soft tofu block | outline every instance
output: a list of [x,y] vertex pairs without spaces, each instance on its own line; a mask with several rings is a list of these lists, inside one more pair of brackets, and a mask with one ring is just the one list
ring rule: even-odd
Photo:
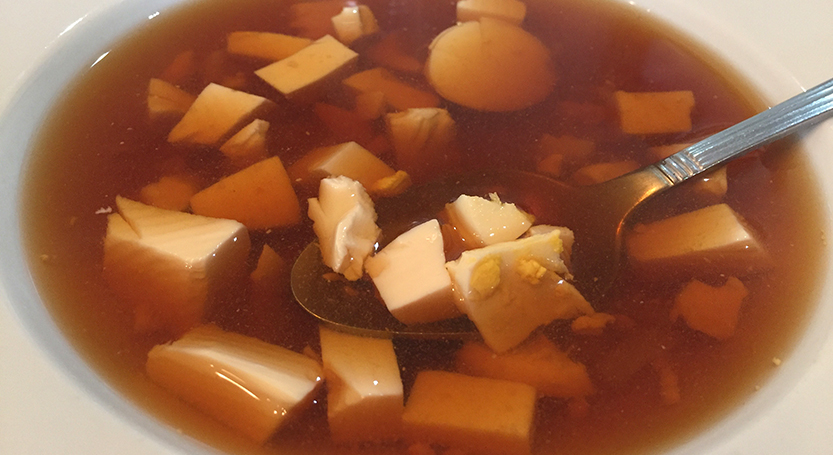
[[308,215],[313,222],[313,229],[317,236],[324,263],[338,273],[342,274],[349,280],[358,280],[364,274],[364,261],[372,253],[380,231],[375,222],[377,218],[373,202],[360,183],[343,176],[322,179],[320,183],[318,198],[309,199]]
[[697,280],[693,280],[684,287],[676,297],[670,315],[672,322],[682,317],[689,327],[721,340],[729,339],[735,332],[741,306],[749,291],[737,277],[729,277],[724,285],[715,287],[708,285]]
[[272,102],[262,97],[211,83],[201,92],[180,121],[174,127],[168,135],[168,141],[172,143],[187,143],[213,146],[218,145],[225,139],[229,137],[240,127],[251,121],[257,114],[272,106]]
[[336,33],[336,37],[343,43],[348,46],[358,39],[367,36],[371,35],[379,31],[379,27],[375,17],[371,9],[365,5],[345,6],[338,15],[332,17],[332,23]]
[[526,12],[526,5],[522,2],[515,0],[459,0],[456,6],[457,22],[476,21],[483,17],[488,17],[504,21],[515,25],[519,25],[523,22]]
[[576,185],[585,186],[605,182],[639,169],[639,164],[633,160],[625,160],[623,161],[596,163],[585,166],[579,169],[573,174],[572,178]]
[[392,441],[401,437],[401,425],[404,408],[403,386],[392,340],[355,336],[320,327],[321,354],[328,388],[327,411],[330,433],[334,441],[341,443]]
[[745,275],[771,267],[771,259],[765,247],[740,216],[726,204],[718,204],[651,223],[637,225],[624,237],[629,260],[633,266],[654,271],[651,276],[661,277],[679,271],[719,274]]
[[415,227],[400,235],[374,256],[367,260],[366,268],[388,309],[394,317],[407,324],[437,321],[461,315],[454,304],[450,277],[445,267],[444,243],[438,220],[430,220]]
[[300,222],[300,204],[285,169],[279,157],[275,156],[259,162],[220,180],[216,183],[194,195],[191,199],[191,207],[194,213],[212,217],[233,219],[239,221],[251,229],[265,229],[296,224]]
[[116,200],[118,212],[108,216],[107,232],[104,242],[103,274],[109,286],[117,296],[133,308],[135,315],[135,329],[140,332],[162,331],[178,335],[200,323],[205,312],[212,303],[245,277],[245,265],[251,243],[246,228],[236,221],[210,218],[150,206],[118,196]]
[[673,133],[689,131],[692,127],[691,112],[695,104],[694,93],[689,91],[649,92],[633,92],[617,91],[614,95],[620,119],[620,124],[622,131],[628,134],[636,134],[640,135]]
[[317,87],[336,77],[341,74],[349,73],[358,58],[358,54],[347,47],[331,36],[327,35],[319,39],[291,56],[255,71],[256,75],[272,86],[289,99],[297,99],[301,101],[307,101],[313,97]]
[[152,120],[168,117],[178,118],[185,114],[196,99],[194,95],[188,93],[172,84],[161,79],[152,78],[149,83],[148,90],[147,102],[149,118]]
[[277,33],[246,31],[230,32],[227,37],[227,51],[231,54],[240,55],[272,61],[278,61],[286,58],[296,53],[311,44],[312,40],[308,38],[299,37]]
[[318,148],[313,150],[289,167],[288,172],[291,180],[297,184],[304,185],[316,184],[323,178],[334,176],[345,176],[362,184],[366,188],[370,188],[377,180],[394,175],[395,171],[381,160],[359,144],[352,142]]
[[470,453],[504,455],[529,455],[533,430],[536,395],[535,389],[527,384],[487,378],[479,378],[449,372],[428,370],[419,373],[410,393],[403,418],[404,431],[409,442],[444,445]]
[[461,373],[473,376],[486,377],[524,383],[535,387],[540,395],[562,398],[579,397],[594,393],[594,387],[584,365],[571,359],[543,335],[538,335],[520,346],[508,352],[497,354],[481,342],[467,342],[457,353],[455,357],[456,370]]
[[245,167],[266,159],[267,153],[266,135],[270,126],[269,122],[260,119],[256,119],[241,129],[230,138],[220,147],[220,151],[234,163],[237,167]]
[[463,252],[459,259],[447,263],[446,267],[450,274],[460,310],[474,322],[487,345],[496,352],[504,352],[523,342],[534,329],[557,319],[570,319],[585,314],[593,313],[591,306],[572,285],[563,279],[568,273],[564,260],[565,247],[561,237],[563,228],[509,242],[505,242]]
[[389,137],[393,145],[397,166],[404,170],[417,179],[428,176],[434,171],[443,168],[453,151],[456,138],[456,123],[445,109],[435,108],[418,108],[396,113],[387,114],[385,118]]
[[491,193],[489,200],[478,196],[461,195],[453,202],[446,205],[445,211],[450,222],[462,239],[464,244],[472,248],[476,248],[517,239],[532,226],[534,217],[520,209],[511,203],[502,203],[497,194]]
[[362,118],[368,120],[374,120],[379,118],[386,113],[387,103],[384,93],[380,91],[372,91],[358,94],[355,101],[355,112]]
[[343,80],[343,84],[359,93],[373,92],[378,91],[384,93],[385,98],[392,108],[402,111],[413,108],[422,108],[435,107],[439,105],[439,97],[433,93],[417,89],[399,79],[385,68],[378,67],[354,74]]
[[224,331],[213,325],[205,325],[192,330],[173,343],[159,345],[150,350],[146,366],[147,373],[151,380],[204,413],[234,429],[257,443],[263,443],[281,425],[290,420],[308,405],[322,382],[322,370],[319,363],[305,355],[249,337]]

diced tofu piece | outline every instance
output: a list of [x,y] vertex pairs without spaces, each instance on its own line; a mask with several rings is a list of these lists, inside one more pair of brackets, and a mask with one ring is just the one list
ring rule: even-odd
[[171,131],[168,136],[168,141],[172,143],[185,143],[207,145],[218,145],[224,139],[230,136],[238,128],[252,120],[256,115],[272,106],[272,102],[262,97],[211,83],[202,91],[180,121]]
[[557,229],[550,232],[463,252],[459,259],[445,264],[451,277],[460,310],[474,322],[487,345],[496,352],[504,352],[523,342],[535,328],[557,319],[570,319],[585,314],[593,314],[593,309],[577,290],[562,278],[569,273],[562,257],[564,248],[561,236],[563,229]]
[[278,156],[257,163],[222,179],[213,185],[200,191],[191,198],[191,207],[194,213],[213,217],[234,219],[241,222],[250,229],[262,229],[297,224],[301,218],[299,202],[285,169]]
[[149,84],[147,102],[149,119],[156,120],[166,117],[172,117],[176,118],[185,114],[196,99],[196,97],[161,79],[151,78]]
[[308,214],[314,223],[313,228],[318,238],[324,264],[332,268],[335,272],[343,274],[348,280],[358,280],[364,273],[364,261],[372,253],[380,231],[375,222],[377,218],[373,202],[360,183],[343,176],[321,179],[318,198],[309,199],[309,207]]
[[246,31],[230,32],[227,37],[227,53],[240,55],[272,61],[276,61],[284,59],[298,52],[312,43],[312,39],[293,36],[277,33]]
[[374,92],[378,91],[384,93],[386,101],[395,109],[402,111],[412,108],[422,108],[435,107],[439,105],[439,98],[433,93],[417,89],[403,82],[385,68],[379,67],[357,73],[343,80],[344,85],[360,93]]
[[552,397],[565,398],[589,395],[595,391],[584,365],[570,359],[566,353],[560,350],[548,339],[542,335],[538,335],[520,346],[508,352],[497,354],[481,342],[467,342],[457,353],[455,359],[457,371],[464,374],[524,383],[535,387],[539,394]]
[[713,273],[744,275],[770,267],[771,259],[764,246],[740,216],[726,204],[719,204],[647,224],[638,224],[626,235],[625,243],[630,263],[637,267],[663,273],[653,273],[652,276],[660,277],[675,272],[684,271],[709,270]]
[[103,274],[108,284],[118,297],[132,306],[135,314],[135,329],[140,332],[163,331],[177,336],[200,323],[207,308],[230,289],[245,276],[245,263],[249,253],[250,243],[247,229],[237,221],[209,218],[150,206],[118,196],[116,202],[119,212],[108,216],[107,234],[104,240]]
[[450,223],[454,226],[456,233],[461,237],[464,244],[471,248],[476,248],[497,243],[511,241],[518,238],[531,227],[534,219],[531,215],[518,208],[513,203],[502,203],[497,194],[492,193],[489,200],[478,196],[461,195],[454,201],[446,205],[445,210]]
[[336,443],[391,441],[401,437],[402,419],[404,408],[403,386],[392,340],[355,336],[320,327],[321,352],[328,391],[327,412],[330,434]]
[[431,322],[455,317],[460,315],[454,303],[451,280],[445,266],[445,258],[442,234],[438,220],[429,220],[400,235],[374,256],[367,259],[366,268],[390,313],[404,324]]
[[585,166],[579,169],[573,174],[572,179],[579,186],[590,185],[607,181],[626,174],[638,169],[640,165],[635,161],[629,159],[624,161],[597,163]]
[[374,45],[367,49],[365,53],[369,59],[378,65],[398,71],[415,74],[421,74],[423,69],[422,63],[414,57],[406,53],[402,48],[402,37],[401,33],[395,32],[386,35]]
[[488,17],[504,21],[514,25],[519,25],[523,22],[526,12],[526,5],[522,2],[515,0],[459,0],[456,6],[457,22],[477,21],[482,17]]
[[487,378],[480,378],[442,371],[420,371],[410,393],[403,418],[404,431],[409,442],[444,445],[471,453],[493,455],[526,455],[530,453],[531,437],[533,432],[536,395],[535,389],[527,384]]
[[264,245],[255,268],[250,275],[250,280],[252,285],[251,300],[257,304],[261,304],[266,302],[273,304],[283,291],[282,286],[284,283],[282,278],[289,269],[284,259],[268,245]]
[[336,33],[337,38],[343,43],[348,46],[358,39],[365,36],[371,35],[379,31],[379,27],[375,17],[371,9],[365,5],[355,5],[353,6],[345,6],[339,14],[332,17],[332,23]]
[[614,94],[620,118],[620,124],[622,131],[628,134],[637,134],[641,135],[683,132],[689,131],[692,127],[691,112],[695,104],[694,93],[689,91],[651,92],[632,92],[618,91]]
[[197,65],[194,50],[188,50],[178,53],[171,62],[163,71],[158,78],[174,85],[185,83],[189,78],[193,77],[197,70]]
[[289,167],[288,172],[291,180],[297,184],[304,185],[318,184],[321,179],[332,176],[345,176],[360,183],[363,187],[368,188],[380,179],[394,175],[395,171],[381,160],[354,141],[341,144],[317,148],[313,150]]
[[383,92],[379,91],[371,91],[358,94],[355,101],[355,112],[361,117],[368,120],[374,120],[380,117],[386,113],[387,101]]
[[145,204],[168,210],[183,211],[189,207],[190,199],[199,189],[194,179],[182,176],[163,176],[158,181],[148,184],[140,190],[140,201]]
[[359,55],[331,36],[327,35],[319,39],[291,56],[255,71],[256,75],[272,86],[289,99],[296,99],[302,102],[306,102],[315,97],[317,88],[329,81],[336,79],[341,75],[350,73]]
[[585,335],[601,335],[606,327],[610,324],[614,324],[617,320],[615,316],[605,313],[598,312],[591,315],[586,315],[576,318],[571,324],[571,330],[575,333]]
[[289,7],[293,16],[290,22],[290,27],[297,32],[299,36],[314,39],[318,39],[326,35],[334,33],[333,26],[331,18],[339,13],[345,5],[345,2],[341,0],[326,0],[322,1],[314,1],[294,3]]
[[316,115],[326,126],[333,135],[336,141],[343,142],[354,141],[365,144],[371,141],[374,133],[371,121],[362,117],[355,112],[338,107],[330,104],[317,102],[314,106],[313,110]]
[[688,326],[720,340],[728,339],[734,334],[739,316],[741,304],[748,294],[748,291],[741,281],[735,277],[729,277],[725,284],[719,287],[713,287],[696,280],[689,282],[676,297],[670,315],[673,322],[681,316]]
[[175,342],[155,346],[148,354],[146,370],[151,380],[206,414],[234,429],[257,443],[263,443],[282,425],[307,407],[322,382],[322,370],[319,363],[299,353],[249,337],[224,331],[212,324],[194,329]]
[[430,53],[425,66],[425,74],[429,82],[443,98],[470,108],[486,111],[513,111],[527,108],[544,100],[553,90],[556,80],[555,70],[548,48],[535,37],[520,27],[500,20],[484,17],[477,21],[465,22],[451,27],[440,33],[430,45]]
[[456,125],[454,121],[445,109],[433,108],[421,108],[419,109],[410,109],[404,112],[387,114],[385,118],[389,136],[393,145],[397,166],[409,173],[413,178],[420,179],[430,174],[435,170],[442,168],[454,152],[454,145],[456,138]]
[[[728,190],[728,180],[725,166],[722,166],[717,169],[706,173],[699,176],[693,186],[695,190],[699,195],[709,197],[717,201],[723,198]],[[691,145],[690,143],[680,143],[661,146],[657,146],[649,148],[649,152],[656,161],[662,160]]]
[[396,171],[393,175],[379,179],[373,184],[372,184],[368,190],[371,196],[378,197],[391,197],[396,196],[402,193],[412,185],[412,181],[409,175],[403,171]]
[[270,126],[269,122],[260,119],[256,119],[241,129],[228,140],[220,147],[220,151],[236,165],[239,167],[245,167],[266,159],[267,155],[266,135]]
[[570,165],[574,165],[578,163],[586,162],[595,150],[595,142],[587,139],[583,139],[570,135],[553,136],[549,134],[543,134],[539,142],[541,155],[544,156],[550,156],[554,154],[561,155],[566,164]]
[[561,175],[564,165],[564,155],[557,153],[553,153],[543,159],[536,164],[536,171],[542,173],[547,174],[553,177],[558,177]]

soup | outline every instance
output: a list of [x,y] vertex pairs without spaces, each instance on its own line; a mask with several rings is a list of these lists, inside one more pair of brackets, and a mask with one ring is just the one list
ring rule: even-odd
[[[69,339],[100,374],[142,408],[186,434],[233,453],[334,452],[358,450],[328,440],[327,394],[320,388],[311,406],[281,427],[264,445],[255,444],[151,382],[144,370],[150,348],[172,340],[168,333],[135,333],[133,309],[118,300],[102,276],[103,241],[117,194],[138,200],[142,188],[166,175],[187,173],[203,188],[238,169],[214,147],[172,145],[166,139],[174,123],[148,120],[147,81],[162,76],[182,52],[192,52],[199,69],[177,85],[195,96],[211,81],[268,97],[277,105],[263,118],[270,122],[266,149],[289,167],[314,148],[358,140],[360,127],[325,122],[320,105],[290,103],[253,74],[266,62],[225,53],[228,34],[239,31],[266,31],[294,34],[292,8],[279,2],[247,1],[232,4],[206,2],[161,15],[124,40],[80,78],[55,109],[34,149],[23,199],[27,251],[44,300]],[[787,355],[810,309],[821,247],[818,191],[801,176],[807,165],[790,144],[777,144],[727,166],[728,190],[721,200],[742,215],[777,262],[765,272],[740,276],[749,293],[742,305],[736,330],[723,341],[668,318],[675,299],[691,275],[656,282],[634,267],[626,269],[610,295],[594,306],[617,319],[599,335],[576,333],[568,322],[556,322],[538,330],[574,361],[585,365],[596,392],[582,400],[538,398],[535,411],[534,453],[641,453],[664,450],[705,428],[750,396]],[[530,2],[523,26],[551,52],[558,77],[551,94],[529,108],[508,112],[484,112],[440,100],[457,125],[458,160],[413,177],[427,181],[477,168],[506,168],[553,173],[544,163],[556,146],[593,143],[585,161],[565,165],[560,178],[572,181],[577,170],[594,163],[651,162],[650,147],[690,142],[744,119],[762,107],[757,97],[724,67],[692,43],[627,7],[598,2]],[[268,304],[250,298],[246,279],[203,322],[296,351],[319,350],[317,322],[293,302],[286,273],[279,281],[278,298]],[[647,135],[623,133],[613,101],[615,92],[667,92],[691,90],[696,98],[690,131]],[[368,2],[385,36],[399,30],[404,53],[424,62],[430,40],[455,23],[455,6],[447,2]],[[453,370],[462,341],[395,339],[394,344],[407,398],[419,370]],[[263,245],[270,245],[288,265],[315,236],[307,216],[290,227],[249,230],[252,246],[247,269],[254,269]],[[644,224],[706,206],[691,183],[651,202],[633,221]],[[391,147],[371,141],[386,133],[383,120],[369,122],[371,137],[361,145],[378,152],[388,164],[397,167]],[[316,101],[348,111],[355,107],[352,96],[338,84]],[[380,35],[355,42],[360,72],[380,64],[367,56]],[[393,69],[393,74],[426,93],[433,91],[420,74]],[[407,450],[408,442],[360,445],[363,451],[396,453]],[[315,187],[296,187],[300,201],[316,196]],[[727,277],[707,278],[709,285],[722,285]],[[679,400],[662,395],[679,391]]]

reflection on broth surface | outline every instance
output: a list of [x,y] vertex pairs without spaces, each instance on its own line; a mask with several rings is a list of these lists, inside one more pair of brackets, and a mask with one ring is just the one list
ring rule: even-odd
[[[513,109],[490,109],[506,100],[469,108],[443,99],[457,99],[421,75],[433,38],[456,22],[455,2],[436,0],[417,2],[366,0],[381,30],[349,44],[358,55],[355,66],[315,93],[285,97],[256,73],[270,61],[228,52],[233,32],[262,31],[314,38],[332,32],[329,17],[342,10],[340,2],[319,2],[320,14],[274,1],[248,0],[231,3],[210,0],[159,16],[116,46],[72,86],[51,115],[34,149],[22,203],[30,262],[45,302],[73,345],[109,383],[163,421],[186,434],[233,453],[364,452],[418,453],[408,438],[356,446],[332,442],[327,414],[332,377],[262,445],[186,403],[150,379],[145,365],[152,347],[178,339],[188,327],[158,324],[158,313],[142,316],[102,274],[108,215],[116,209],[116,196],[160,203],[145,187],[171,176],[189,191],[202,190],[248,166],[276,156],[289,170],[300,205],[300,222],[244,222],[251,242],[244,275],[213,297],[202,322],[321,360],[318,325],[291,298],[288,267],[314,237],[306,200],[317,195],[319,175],[297,179],[291,168],[313,149],[354,141],[379,157],[392,170],[406,169],[416,184],[475,169],[509,168],[545,173],[574,184],[586,184],[657,160],[665,147],[691,142],[750,116],[763,106],[753,92],[701,49],[635,10],[618,4],[564,0],[530,0],[521,26],[549,50],[556,81],[550,94]],[[628,267],[603,302],[591,302],[604,323],[583,330],[571,321],[556,321],[538,329],[503,365],[480,360],[494,357],[486,346],[454,340],[393,340],[406,403],[420,371],[443,370],[483,376],[488,368],[523,371],[548,352],[544,369],[557,365],[555,376],[571,377],[564,389],[537,386],[531,442],[532,453],[586,454],[659,452],[706,428],[751,395],[789,352],[811,306],[822,242],[818,191],[804,177],[808,166],[790,144],[776,144],[732,163],[725,169],[726,189],[693,181],[654,200],[636,214],[637,232],[653,222],[724,202],[739,214],[773,260],[771,264],[745,263],[733,268],[710,267],[706,262],[671,274],[673,266]],[[186,93],[186,107],[210,82],[265,98],[268,108],[255,116],[269,123],[261,156],[231,158],[218,144],[171,143],[168,135],[183,113],[148,119],[148,83],[153,78],[166,80]],[[455,134],[431,160],[404,158],[380,110],[393,114],[414,106],[387,93],[381,106],[372,102],[379,81],[362,101],[338,80],[381,66],[418,94],[418,105],[437,103],[455,123]],[[693,95],[689,126],[622,132],[627,109],[616,103],[623,93],[678,93],[675,103]],[[736,327],[698,324],[679,296],[704,293],[688,286],[694,277],[712,288],[739,283],[749,294],[741,298]],[[250,275],[266,245],[277,253],[276,275]],[[453,260],[466,245],[446,239],[446,259]],[[184,211],[202,211],[200,203],[184,195]],[[457,453],[453,443],[432,446],[434,453]],[[541,217],[534,203],[521,208]],[[575,232],[577,242],[591,233]]]

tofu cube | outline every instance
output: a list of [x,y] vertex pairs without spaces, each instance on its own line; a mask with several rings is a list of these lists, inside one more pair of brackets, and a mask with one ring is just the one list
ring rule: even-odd
[[450,273],[459,309],[474,322],[487,345],[493,350],[499,353],[509,350],[524,341],[534,329],[557,319],[570,319],[585,314],[593,314],[593,309],[575,288],[564,279],[568,272],[563,255],[565,250],[561,235],[567,229],[563,228],[509,242],[505,242],[463,252],[459,259],[447,263],[446,268]]
[[312,39],[287,35],[278,33],[243,31],[229,33],[227,36],[227,44],[226,49],[230,54],[241,55],[271,61],[278,61],[289,57],[312,43]]
[[328,35],[319,39],[291,56],[255,71],[256,75],[272,86],[289,99],[296,100],[300,102],[308,102],[316,97],[318,88],[327,81],[335,79],[340,75],[351,72],[354,65],[358,58],[358,54],[342,44],[332,36]]
[[446,205],[445,212],[450,222],[466,246],[474,248],[515,240],[530,228],[534,220],[533,216],[516,207],[514,203],[502,203],[497,194],[491,193],[489,199],[476,196],[461,195],[453,202]]
[[459,0],[456,6],[457,22],[476,21],[483,17],[488,17],[504,21],[515,25],[519,25],[523,22],[526,12],[526,4],[517,0]]
[[487,378],[479,378],[449,372],[428,370],[419,372],[406,404],[403,421],[407,442],[443,445],[470,453],[493,455],[526,455],[530,453],[531,437],[533,432],[536,390],[527,384]]
[[467,375],[512,381],[528,384],[536,388],[540,395],[560,398],[581,397],[594,393],[594,388],[585,366],[569,358],[567,354],[559,349],[543,335],[538,335],[527,342],[508,352],[497,354],[481,342],[467,342],[456,354],[455,359],[456,371]]
[[624,161],[597,163],[588,165],[579,169],[573,174],[572,178],[576,185],[583,186],[601,183],[621,176],[638,169],[640,164],[633,160],[626,160]]
[[374,120],[379,118],[386,113],[387,103],[384,92],[378,91],[371,91],[358,94],[355,101],[355,112],[362,118],[368,120]]
[[418,108],[396,113],[387,114],[385,118],[389,137],[393,145],[397,166],[407,172],[416,179],[420,179],[443,167],[445,163],[454,152],[454,144],[456,140],[456,124],[445,109],[433,108]]
[[742,303],[748,294],[748,291],[741,281],[735,277],[729,277],[723,286],[716,287],[710,286],[697,280],[693,280],[686,285],[675,298],[674,305],[670,314],[671,320],[676,321],[679,317],[683,318],[687,325],[692,328],[720,340],[729,339],[735,332]]
[[133,308],[135,316],[135,327],[138,332],[163,331],[176,336],[200,323],[204,314],[212,303],[244,278],[250,242],[246,228],[236,221],[210,218],[150,206],[118,196],[116,200],[118,212],[108,216],[107,232],[104,242],[103,274],[109,286],[117,296]]
[[321,353],[328,391],[327,412],[329,427],[333,441],[340,443],[391,441],[401,438],[402,416],[404,409],[403,386],[392,340],[355,336],[320,327]]
[[343,43],[348,46],[358,39],[362,37],[371,35],[379,31],[379,27],[375,17],[371,9],[365,5],[345,6],[338,15],[332,17],[332,23],[336,33],[337,38]]
[[308,215],[313,222],[313,229],[317,236],[324,263],[338,273],[342,274],[349,280],[357,280],[363,276],[365,259],[373,252],[380,230],[375,222],[377,218],[373,202],[360,183],[344,176],[324,178],[320,183],[318,198],[309,199]]
[[460,315],[454,303],[451,280],[445,266],[444,243],[438,220],[430,220],[415,227],[397,237],[377,254],[367,260],[366,268],[390,313],[404,324],[431,322],[455,317]]
[[263,160],[267,159],[267,152],[266,135],[270,126],[269,122],[260,119],[256,119],[241,129],[223,144],[220,148],[220,152],[230,159],[237,167],[242,168]]
[[620,125],[623,132],[636,135],[659,134],[684,132],[692,129],[691,112],[695,104],[694,93],[689,91],[649,92],[633,92],[617,91],[614,95],[620,119]]
[[272,102],[262,97],[211,83],[201,92],[182,118],[170,132],[167,139],[172,143],[182,143],[206,145],[213,146],[218,145],[225,139],[229,137],[240,127],[251,121],[256,115],[272,106]]
[[344,85],[359,93],[373,92],[378,91],[384,93],[385,98],[392,108],[402,111],[413,108],[424,108],[435,107],[439,105],[439,97],[433,93],[420,90],[400,80],[385,68],[378,67],[354,74],[342,81]]
[[772,263],[766,248],[738,214],[726,204],[718,204],[651,223],[635,225],[625,238],[625,244],[629,260],[633,266],[643,270],[652,270],[651,276],[659,278],[682,272],[693,272],[717,274],[747,275],[770,267]]
[[149,118],[154,121],[167,117],[179,118],[186,113],[195,100],[195,96],[180,89],[174,85],[161,79],[151,78],[149,83],[148,90],[147,102]]
[[258,444],[264,443],[277,429],[308,406],[322,382],[322,369],[318,362],[302,354],[246,336],[224,331],[212,324],[193,329],[175,342],[156,346],[148,353],[146,371],[150,379],[195,408],[239,432]]
[[331,146],[321,147],[313,150],[289,167],[288,172],[290,177],[295,184],[306,185],[318,184],[321,179],[332,176],[345,176],[360,183],[364,188],[369,188],[380,179],[394,175],[395,171],[381,160],[359,144],[353,141]]
[[190,199],[199,189],[195,179],[184,176],[170,175],[172,176],[163,176],[158,180],[143,187],[140,191],[140,201],[145,204],[168,210],[183,211],[189,207]]

